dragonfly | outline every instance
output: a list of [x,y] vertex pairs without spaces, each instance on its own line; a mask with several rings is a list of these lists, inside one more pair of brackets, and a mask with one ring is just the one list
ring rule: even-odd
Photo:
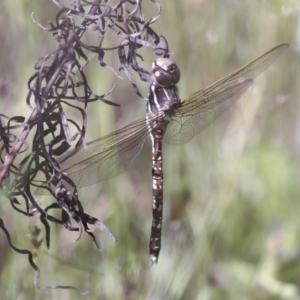
[[184,101],[180,100],[177,84],[180,79],[180,70],[175,62],[168,58],[158,58],[153,62],[150,77],[149,91],[147,104],[146,117],[135,121],[120,129],[67,153],[60,165],[61,173],[65,173],[76,184],[77,188],[89,186],[104,180],[115,177],[129,169],[140,153],[149,136],[152,142],[152,168],[153,186],[152,199],[153,203],[152,208],[153,218],[149,246],[150,260],[157,263],[161,247],[161,243],[163,212],[163,164],[162,141],[172,145],[181,145],[186,143],[210,124],[222,113],[234,104],[248,87],[252,85],[254,78],[264,71],[281,55],[288,49],[288,44],[281,44],[271,49],[261,56],[225,77],[205,88],[195,93]]

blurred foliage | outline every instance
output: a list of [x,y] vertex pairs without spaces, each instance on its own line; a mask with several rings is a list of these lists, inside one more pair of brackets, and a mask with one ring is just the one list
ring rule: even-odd
[[[20,216],[16,220],[8,203],[1,202],[1,216],[9,228],[15,245],[35,251],[36,261],[42,270],[41,285],[50,283],[74,285],[82,290],[89,290],[88,299],[247,299],[255,300],[299,299],[300,275],[300,204],[299,199],[300,159],[299,113],[300,37],[300,2],[296,0],[175,0],[161,2],[163,12],[154,29],[167,38],[173,57],[181,68],[182,79],[179,85],[182,99],[233,71],[278,44],[288,42],[291,48],[267,71],[256,79],[252,89],[247,92],[236,106],[184,147],[165,147],[164,162],[165,188],[163,242],[161,255],[157,265],[151,266],[147,253],[151,222],[151,170],[150,147],[146,147],[132,170],[115,179],[81,190],[81,196],[86,198],[85,210],[100,218],[114,233],[119,240],[114,245],[104,233],[95,232],[103,250],[99,253],[86,235],[74,244],[76,234],[52,225],[51,246],[50,251],[44,246],[36,251],[30,242],[30,220]],[[31,20],[30,15],[33,11],[37,20],[44,24],[55,16],[56,8],[51,1],[41,0],[24,1],[2,0],[0,7],[0,58],[0,111],[9,115],[25,113],[26,82],[38,57],[45,54],[56,46],[50,35],[40,30]],[[2,299],[79,299],[83,297],[70,290],[54,290],[42,293],[34,289],[32,282],[34,273],[25,257],[13,252],[1,232],[0,237],[0,287]],[[143,115],[146,104],[135,96],[130,84],[109,75],[106,87],[97,87],[104,90],[114,81],[119,85],[112,99],[122,105],[122,109],[114,109],[103,104],[93,104],[89,111],[89,139],[99,137],[99,133],[109,132]],[[97,86],[97,78],[93,74],[98,66],[96,61],[89,74],[90,80]],[[149,69],[153,56],[145,56],[144,66]]]

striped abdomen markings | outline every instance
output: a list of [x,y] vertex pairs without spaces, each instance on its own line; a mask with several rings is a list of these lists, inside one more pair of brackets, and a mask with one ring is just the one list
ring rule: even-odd
[[152,146],[152,166],[153,188],[152,186],[153,194],[153,208],[152,206],[153,218],[151,232],[149,247],[149,252],[152,262],[157,262],[161,246],[161,234],[163,214],[163,183],[162,148],[162,140],[164,132],[164,125],[160,123],[160,128],[156,128],[151,134]]

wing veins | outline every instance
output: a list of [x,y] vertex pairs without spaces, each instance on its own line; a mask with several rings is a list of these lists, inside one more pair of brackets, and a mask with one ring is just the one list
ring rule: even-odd
[[[216,110],[216,116],[218,116],[235,102],[252,82],[254,78],[268,68],[281,54],[287,50],[288,46],[287,44],[282,44],[271,49],[253,61],[207,87],[197,92],[182,102],[181,106],[172,118],[167,128],[165,139],[168,143],[176,145],[184,144],[197,134],[201,132],[209,123],[205,111],[212,109]],[[205,118],[206,120],[196,119],[196,116]]]

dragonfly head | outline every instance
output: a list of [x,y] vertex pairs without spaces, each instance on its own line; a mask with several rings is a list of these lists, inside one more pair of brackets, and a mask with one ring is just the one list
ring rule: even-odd
[[159,58],[154,61],[152,65],[151,78],[154,83],[162,87],[169,87],[175,85],[179,82],[180,78],[180,71],[176,63],[168,58]]

